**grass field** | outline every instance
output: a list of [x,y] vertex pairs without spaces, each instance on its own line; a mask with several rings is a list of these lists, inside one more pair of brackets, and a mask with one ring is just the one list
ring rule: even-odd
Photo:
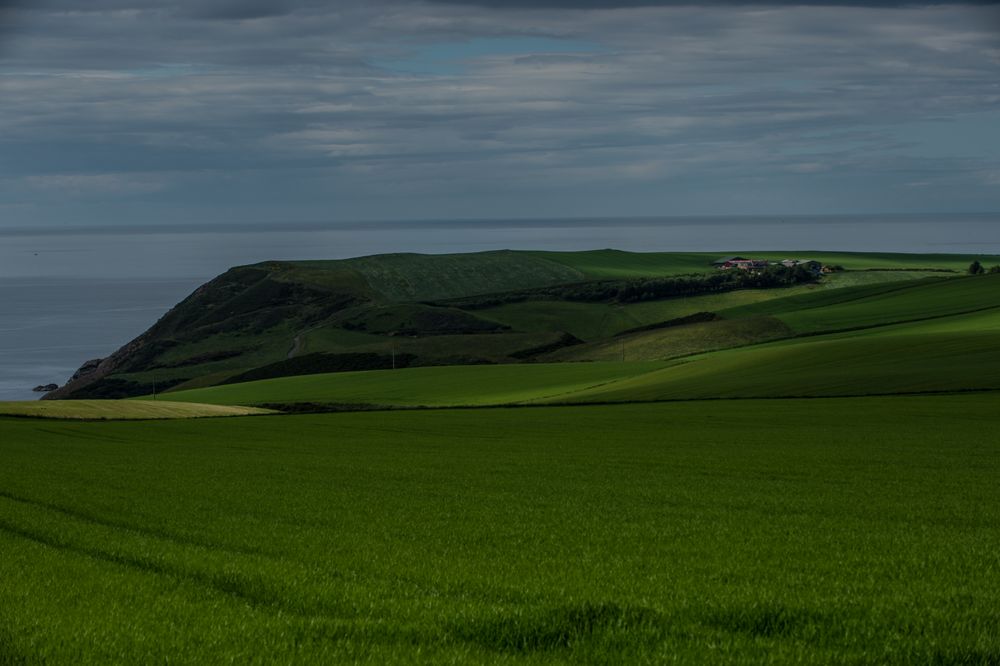
[[584,361],[608,361],[621,360],[622,356],[631,361],[644,361],[666,359],[704,352],[760,343],[787,337],[795,333],[780,320],[774,317],[752,317],[738,320],[721,320],[626,334],[587,345],[578,345],[561,349],[546,356],[544,360],[565,362]]
[[230,405],[309,402],[354,405],[362,404],[412,406],[463,406],[494,405],[560,397],[615,381],[649,372],[664,366],[659,362],[643,363],[599,363],[451,366],[372,371],[333,373],[287,377],[169,393],[170,400]]
[[[408,366],[432,366],[607,359],[622,332],[696,313],[713,312],[726,319],[776,317],[782,322],[761,335],[760,320],[741,325],[707,327],[704,345],[693,332],[643,336],[635,341],[635,359],[653,359],[720,349],[768,340],[781,325],[798,334],[834,330],[844,321],[863,320],[863,313],[849,301],[870,297],[869,324],[885,324],[877,294],[887,297],[920,279],[936,283],[958,282],[974,257],[987,266],[1000,263],[1000,257],[927,254],[884,254],[757,251],[744,254],[776,261],[785,258],[810,258],[846,268],[810,283],[807,276],[769,275],[774,287],[723,292],[735,284],[713,284],[714,262],[724,253],[633,253],[614,250],[543,252],[502,250],[476,253],[433,255],[401,253],[325,261],[269,261],[233,268],[205,284],[160,318],[149,330],[111,355],[99,372],[85,375],[52,392],[48,399],[135,397],[151,391],[155,383],[161,390],[199,388],[246,376],[288,375],[306,370],[304,363],[285,363],[290,358],[322,353],[339,357],[318,363],[324,369],[382,368],[377,356],[395,352],[407,355]],[[552,355],[576,337],[593,346]],[[956,314],[962,302],[935,305],[941,314]],[[687,297],[659,298],[684,283]],[[640,280],[699,273],[699,279]],[[915,291],[910,310],[919,314],[923,301]],[[837,302],[845,307],[814,315]]]
[[155,401],[87,400],[0,402],[0,416],[21,416],[54,419],[104,419],[125,420],[148,419],[176,419],[223,416],[241,416],[257,414],[266,414],[269,410],[213,404],[200,404],[192,402],[176,402],[159,399]]
[[977,258],[985,265],[1000,265],[1000,256],[988,255],[977,257],[949,254],[821,252],[807,250],[795,251],[723,251],[715,253],[631,252],[606,249],[601,250],[574,252],[518,252],[561,264],[580,272],[592,279],[608,279],[702,272],[721,256],[737,255],[779,261],[787,258],[816,260],[828,265],[839,265],[850,271],[940,269],[961,272],[966,271],[973,258]]
[[[995,331],[906,333],[902,327],[895,334],[802,338],[664,361],[567,363],[487,366],[450,366],[379,371],[320,374],[272,379],[169,393],[170,400],[229,405],[255,405],[283,403],[322,403],[344,405],[419,406],[479,406],[537,402],[554,403],[621,402],[693,399],[883,395],[903,393],[1000,389],[1000,335]],[[619,348],[607,348],[606,357],[620,354]]]
[[997,600],[1000,595],[1000,469],[994,395],[714,402],[560,408],[338,414],[134,423],[79,423],[0,419],[0,663],[588,663],[993,664],[1000,661]]
[[715,353],[682,360],[663,369],[561,396],[541,399],[547,402],[614,402],[730,398],[845,396],[974,390],[1000,390],[1000,335],[994,332],[879,336],[782,342]]
[[[434,304],[401,302],[586,279],[617,279],[703,270],[716,255],[602,251],[574,253],[503,252],[435,257],[388,255],[335,262],[276,262],[230,271],[165,318],[114,379],[142,387],[184,377],[186,389],[151,398],[0,403],[0,664],[211,663],[454,663],[1000,664],[1000,441],[995,434],[1000,403],[1000,276],[962,277],[968,258],[939,255],[785,254],[852,268],[815,284],[632,303],[530,300],[468,311]],[[302,375],[212,387],[248,364],[296,365],[302,371],[376,366],[328,365],[328,356],[285,357],[324,352],[404,355],[417,366],[453,360],[456,365]],[[327,414],[262,414],[255,404],[302,411],[346,410]]]
[[448,298],[471,294],[486,293],[579,281],[585,278],[582,272],[561,263],[541,259],[532,253],[504,250],[473,253],[433,255],[411,254],[385,254],[341,260],[294,262],[298,265],[313,268],[345,268],[359,273],[371,288],[389,301],[415,301]]
[[[743,317],[633,333],[594,343],[566,347],[546,355],[550,361],[599,361],[591,363],[559,363],[489,366],[449,366],[363,373],[341,373],[294,377],[170,393],[171,400],[238,405],[302,402],[412,406],[469,406],[532,402],[618,402],[712,398],[809,397],[1000,389],[1000,275],[940,280],[921,280],[826,291],[801,292],[786,298],[739,305]],[[777,314],[749,316],[763,309]],[[825,331],[835,331],[827,335],[805,335]]]
[[824,331],[880,325],[893,322],[920,320],[1000,307],[1000,274],[993,275],[925,283],[920,283],[894,291],[857,300],[817,307],[805,308],[778,316],[797,332]]

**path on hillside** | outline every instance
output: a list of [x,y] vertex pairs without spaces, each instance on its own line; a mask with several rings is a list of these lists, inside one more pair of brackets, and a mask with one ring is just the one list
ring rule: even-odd
[[293,337],[292,343],[290,348],[286,355],[286,359],[290,359],[297,356],[302,346],[302,337],[307,334],[322,327],[325,324],[321,323],[308,329],[301,331]]
[[290,359],[297,355],[300,349],[301,345],[301,339],[302,333],[296,334],[293,339],[292,344],[286,355],[286,359]]

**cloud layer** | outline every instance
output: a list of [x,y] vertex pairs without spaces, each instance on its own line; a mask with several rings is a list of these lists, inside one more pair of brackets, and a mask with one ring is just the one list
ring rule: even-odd
[[968,5],[899,6],[719,5],[706,8],[671,2],[551,2],[529,8],[489,0],[435,3],[388,0],[337,6],[315,0],[277,2],[96,0],[90,3],[50,0],[0,14],[4,31],[0,67],[0,151],[0,224],[92,222],[109,223],[419,218],[1000,209],[1000,45],[996,7]]

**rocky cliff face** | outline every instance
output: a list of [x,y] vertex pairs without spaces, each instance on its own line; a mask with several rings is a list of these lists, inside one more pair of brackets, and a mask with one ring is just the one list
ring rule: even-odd
[[[289,340],[274,341],[269,333],[279,326],[293,329],[304,328],[344,308],[369,301],[371,297],[362,279],[359,287],[336,280],[323,280],[330,272],[319,273],[279,262],[234,268],[203,285],[167,313],[148,330],[107,357],[88,361],[61,387],[45,395],[42,399],[93,398],[119,398],[149,393],[151,387],[117,375],[125,373],[142,373],[156,369],[178,367],[178,361],[163,361],[163,355],[168,352],[183,359],[181,364],[190,368],[193,377],[202,371],[198,367],[222,359],[238,359],[248,349],[257,349],[264,344],[281,345],[280,356],[284,355]],[[246,344],[242,348],[214,350],[209,353],[194,351],[207,339],[220,339],[237,339]],[[164,378],[156,383],[161,390],[184,380]],[[192,349],[190,357],[184,352]]]
[[93,359],[85,362],[63,386],[47,393],[40,399],[63,399],[74,397],[73,394],[97,382],[125,366],[128,362],[145,343],[150,335],[150,331],[148,331],[122,347],[110,356],[103,359]]

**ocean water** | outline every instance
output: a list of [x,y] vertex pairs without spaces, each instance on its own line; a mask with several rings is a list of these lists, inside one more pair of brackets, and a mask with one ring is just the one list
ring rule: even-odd
[[62,383],[86,360],[106,356],[150,326],[200,284],[233,266],[272,259],[330,259],[388,252],[461,252],[507,248],[521,249],[579,250],[609,247],[637,251],[716,251],[722,254],[757,250],[941,252],[969,254],[1000,254],[1000,215],[981,215],[693,218],[468,221],[335,224],[280,224],[243,227],[182,225],[140,228],[0,229],[0,401],[38,398],[30,389],[37,384]]

